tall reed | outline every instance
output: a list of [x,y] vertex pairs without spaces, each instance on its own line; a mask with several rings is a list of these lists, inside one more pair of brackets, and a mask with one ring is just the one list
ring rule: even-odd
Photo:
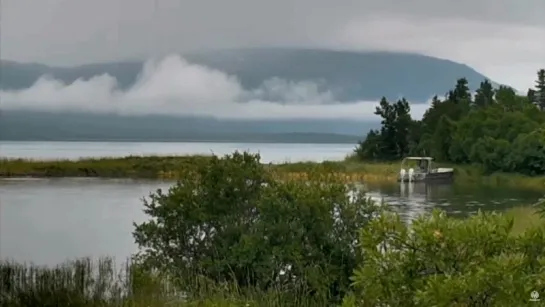
[[[12,261],[0,261],[0,306],[21,307],[32,307],[36,306],[51,307],[130,306],[140,307],[173,306],[293,306],[299,307],[326,306],[327,302],[312,298],[302,289],[274,289],[266,292],[252,289],[242,289],[233,284],[221,284],[213,283],[195,274],[184,278],[184,286],[178,283],[171,277],[148,271],[129,261],[119,272],[115,267],[115,261],[111,258],[102,258],[94,261],[89,258],[84,258],[51,267],[17,263]],[[185,292],[179,291],[184,288]]]

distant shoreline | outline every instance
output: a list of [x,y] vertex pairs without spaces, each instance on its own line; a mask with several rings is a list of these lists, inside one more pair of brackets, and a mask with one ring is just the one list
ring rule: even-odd
[[[64,159],[60,160],[4,159],[0,159],[0,178],[50,178],[73,177],[116,178],[141,179],[179,179],[185,171],[193,169],[197,166],[208,162],[213,157],[208,155],[184,155],[182,156],[134,156],[118,157],[86,158],[75,160]],[[315,174],[337,176],[346,182],[369,181],[394,181],[397,175],[398,162],[394,164],[384,163],[356,163],[344,161],[327,161],[320,163],[316,162],[274,163],[262,163],[265,168],[281,179],[297,179],[308,180],[308,176]]]
[[121,139],[44,139],[4,139],[0,138],[0,142],[13,142],[11,143],[20,142],[66,142],[81,143],[85,142],[92,143],[98,143],[102,142],[107,143],[247,143],[254,144],[258,143],[267,144],[353,144],[356,146],[355,142],[347,140],[342,140],[336,141],[326,140],[322,141],[318,140],[281,140],[277,141],[273,140],[262,140],[250,139],[246,140],[236,139],[200,139],[196,140],[192,139]]
[[[71,177],[86,178],[137,179],[172,180],[179,179],[185,171],[208,162],[211,156],[207,155],[186,155],[184,156],[136,156],[93,158],[86,158],[75,160],[40,160],[4,158],[0,158],[0,178],[67,178]],[[314,176],[333,176],[347,183],[365,182],[370,183],[390,182],[395,184],[400,165],[398,161],[386,163],[354,161],[350,159],[342,161],[309,162],[263,163],[264,167],[272,172],[274,177],[281,180],[307,180]],[[480,170],[471,166],[455,165],[448,165],[455,169],[455,182],[462,184],[484,184],[509,186],[545,192],[545,177],[531,177],[518,174],[503,173],[485,174]]]

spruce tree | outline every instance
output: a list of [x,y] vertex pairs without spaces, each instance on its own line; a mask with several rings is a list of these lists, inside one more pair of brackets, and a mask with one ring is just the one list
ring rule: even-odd
[[545,111],[545,69],[542,69],[538,71],[538,77],[536,81],[536,87],[535,85],[536,90],[535,95],[536,93],[536,102],[540,109]]
[[474,105],[478,107],[485,107],[490,105],[493,103],[494,95],[494,90],[492,85],[489,80],[485,80],[483,83],[482,81],[478,90],[477,88],[477,92],[475,98]]
[[528,89],[527,94],[527,98],[528,102],[533,104],[537,103],[536,96],[536,91],[533,89]]

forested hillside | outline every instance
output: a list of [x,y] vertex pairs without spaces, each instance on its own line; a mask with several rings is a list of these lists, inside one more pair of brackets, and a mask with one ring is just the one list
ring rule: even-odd
[[382,127],[378,130],[370,130],[365,141],[361,142],[356,150],[356,154],[359,158],[369,160],[398,160],[408,155],[431,156],[441,161],[465,164],[479,164],[487,171],[517,172],[529,175],[545,174],[545,69],[539,70],[535,88],[529,89],[526,96],[517,95],[513,89],[503,86],[495,90],[487,80],[481,83],[476,95],[471,95],[467,80],[463,78],[458,80],[454,89],[450,91],[444,101],[435,97],[431,107],[420,120],[413,120],[409,114],[410,106],[405,98],[393,103],[383,98],[374,113],[382,118]]

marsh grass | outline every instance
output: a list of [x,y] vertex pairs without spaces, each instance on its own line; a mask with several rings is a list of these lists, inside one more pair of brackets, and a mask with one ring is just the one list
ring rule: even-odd
[[[46,307],[60,306],[73,307],[102,306],[106,307],[121,306],[144,306],[148,307],[163,306],[272,306],[325,306],[326,302],[313,299],[303,291],[270,290],[266,292],[250,289],[242,290],[235,285],[213,283],[195,274],[185,278],[185,284],[179,285],[173,278],[147,272],[134,265],[126,265],[122,270],[116,271],[113,258],[103,258],[93,261],[87,257],[79,260],[64,263],[53,267],[39,266],[32,264],[20,264],[8,261],[0,261],[0,306],[21,307],[41,306]],[[182,295],[181,285],[186,292]]]
[[[119,158],[110,157],[91,159],[42,161],[38,160],[14,159],[0,159],[0,177],[89,177],[112,178],[152,179],[175,180],[180,179],[182,173],[210,161],[212,156],[198,155],[190,156],[130,156]],[[348,156],[344,161],[305,162],[286,163],[276,164],[264,164],[265,168],[273,173],[276,178],[282,180],[307,180],[309,175],[319,173],[337,177],[347,183],[356,182],[381,183],[394,182],[399,172],[401,162],[360,162],[352,156]],[[501,173],[487,174],[477,166],[434,163],[438,167],[451,167],[455,169],[455,182],[466,184],[483,184],[493,186],[511,186],[534,190],[545,190],[545,176],[535,177]]]
[[448,166],[455,168],[455,177],[458,182],[465,184],[483,184],[489,186],[504,186],[522,188],[528,190],[541,191],[545,191],[545,176],[538,176],[532,177],[514,173],[492,173],[490,174],[483,171],[480,167],[476,166],[465,165],[461,166],[452,165]]
[[[117,271],[114,258],[103,258],[93,261],[89,258],[75,260],[52,267],[39,266],[31,264],[22,264],[9,261],[0,261],[0,306],[21,307],[41,306],[46,307],[60,306],[73,307],[84,307],[99,306],[103,307],[126,306],[142,307],[179,306],[225,307],[238,306],[251,307],[258,306],[271,307],[290,306],[313,307],[330,306],[331,302],[319,295],[311,295],[303,289],[274,289],[266,291],[249,288],[243,289],[234,284],[212,282],[196,274],[189,273],[184,276],[168,276],[148,271],[142,266],[133,264],[130,260]],[[540,218],[537,207],[527,206],[510,209],[504,213],[514,219],[511,235],[520,235],[532,228],[545,226],[545,220]]]
[[[174,293],[169,293],[163,290],[168,289],[164,284],[158,283],[154,280],[152,274],[145,277],[128,265],[123,269],[117,272],[112,258],[102,258],[94,262],[87,258],[75,260],[52,267],[39,266],[31,264],[20,264],[13,262],[0,262],[0,305],[7,306],[130,306],[138,301],[151,300],[165,302],[172,299]],[[147,294],[141,298],[139,294]]]
[[[0,177],[90,177],[111,178],[158,179],[175,180],[180,178],[182,171],[193,169],[198,165],[209,162],[211,156],[167,156],[163,157],[155,156],[129,156],[121,158],[107,158],[45,161],[20,159],[0,159]],[[266,169],[272,171],[278,179],[304,179],[311,173],[317,173],[328,174],[342,178],[347,182],[368,181],[387,181],[394,180],[397,173],[392,165],[386,164],[362,163],[339,161],[340,162],[326,161],[321,163],[309,162],[274,164],[264,164]]]
[[119,158],[108,157],[102,158],[71,160],[51,160],[5,159],[0,159],[0,177],[91,177],[114,178],[135,178],[156,179],[160,178],[160,173],[166,173],[182,169],[195,168],[193,166],[208,162],[211,157],[194,155],[196,156],[130,156]]
[[511,232],[512,235],[519,235],[532,228],[545,227],[545,220],[540,217],[538,209],[534,206],[522,206],[518,207],[512,208],[506,211],[505,214],[513,219],[513,226]]

